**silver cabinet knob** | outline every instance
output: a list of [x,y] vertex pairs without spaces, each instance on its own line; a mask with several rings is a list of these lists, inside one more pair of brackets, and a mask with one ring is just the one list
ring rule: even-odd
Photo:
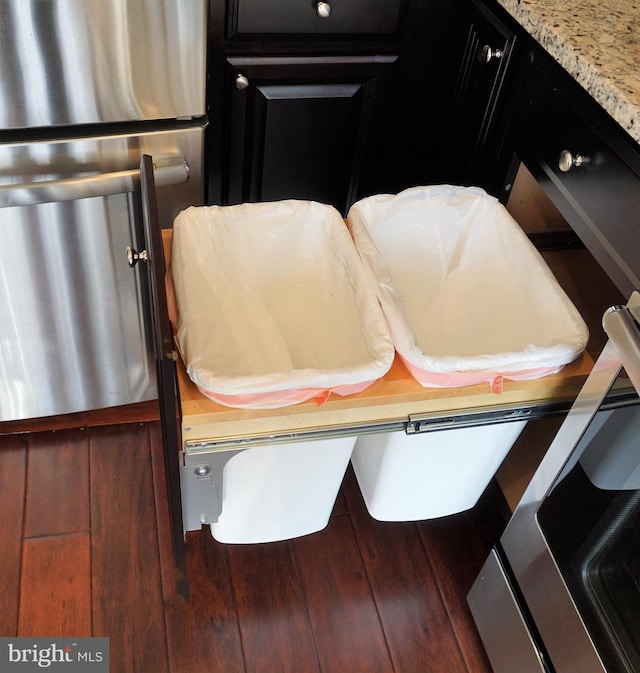
[[249,86],[249,81],[247,77],[241,73],[237,73],[235,80],[235,85],[238,90],[246,90]]
[[501,59],[503,55],[503,51],[500,49],[493,49],[490,45],[487,44],[480,46],[477,52],[477,60],[482,63],[488,63],[493,60],[497,60]]
[[579,167],[586,161],[585,157],[579,154],[574,154],[567,150],[563,150],[560,154],[558,162],[558,166],[561,172],[568,172],[574,167]]
[[129,246],[126,249],[126,255],[128,267],[134,268],[138,261],[146,262],[149,260],[149,256],[147,250],[144,250],[138,253],[133,247]]
[[320,0],[316,5],[316,13],[318,17],[323,18],[328,18],[332,11],[331,3]]

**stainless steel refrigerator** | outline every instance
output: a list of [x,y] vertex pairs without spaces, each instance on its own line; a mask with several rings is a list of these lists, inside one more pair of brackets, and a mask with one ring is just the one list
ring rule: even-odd
[[0,0],[0,287],[0,422],[118,406],[152,399],[158,396],[144,273],[128,265],[127,250],[142,246],[139,167],[141,154],[152,155],[161,226],[168,227],[182,208],[203,202],[203,164],[204,130],[207,122],[205,101],[207,0]]

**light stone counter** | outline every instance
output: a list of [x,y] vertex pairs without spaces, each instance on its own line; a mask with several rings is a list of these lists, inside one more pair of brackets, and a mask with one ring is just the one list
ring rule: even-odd
[[577,0],[570,2],[563,0],[498,0],[499,4],[604,108],[633,139],[640,143],[640,0]]

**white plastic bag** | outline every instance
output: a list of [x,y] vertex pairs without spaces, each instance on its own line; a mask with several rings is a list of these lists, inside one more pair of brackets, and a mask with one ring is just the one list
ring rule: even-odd
[[375,278],[378,296],[389,325],[396,348],[411,373],[422,385],[437,387],[461,386],[487,381],[499,390],[502,378],[521,379],[537,378],[557,371],[580,354],[588,342],[588,330],[577,310],[561,288],[543,259],[504,207],[481,189],[440,185],[411,188],[397,195],[377,195],[356,202],[348,214],[348,222],[361,257]]
[[174,222],[171,271],[178,309],[177,340],[190,377],[207,397],[228,406],[274,408],[311,399],[325,399],[330,391],[346,395],[362,390],[389,371],[395,353],[384,317],[343,219],[335,208],[314,202],[289,200],[279,202],[190,208],[180,213]]

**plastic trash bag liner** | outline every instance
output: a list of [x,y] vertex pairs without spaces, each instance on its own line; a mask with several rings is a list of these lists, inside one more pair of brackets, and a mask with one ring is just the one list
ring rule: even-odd
[[177,215],[173,228],[171,273],[178,313],[176,339],[190,378],[207,397],[226,406],[253,408],[275,408],[313,399],[321,403],[331,391],[341,395],[357,393],[385,374],[393,363],[394,347],[371,280],[367,275],[342,217],[333,207],[315,202],[290,200],[229,206],[191,207]]
[[411,188],[397,195],[375,195],[353,204],[347,219],[357,247],[376,284],[378,296],[389,325],[395,347],[412,375],[425,387],[456,387],[488,381],[496,392],[501,391],[502,379],[532,379],[556,372],[583,352],[588,340],[587,326],[552,274],[551,270],[506,209],[495,199],[480,189],[444,185]]

